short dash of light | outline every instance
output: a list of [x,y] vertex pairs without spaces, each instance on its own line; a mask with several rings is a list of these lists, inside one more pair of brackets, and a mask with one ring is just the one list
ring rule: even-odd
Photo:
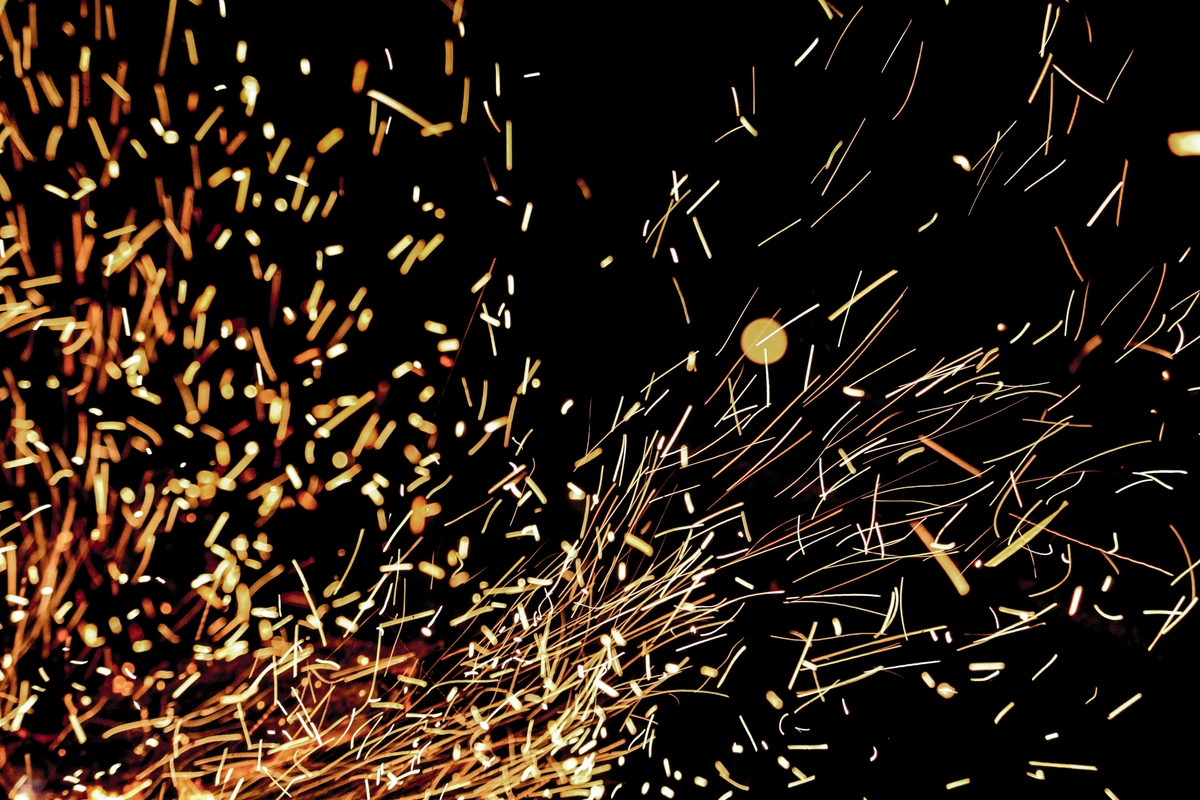
[[1139,692],[1119,706],[1107,715],[1107,719],[1111,720],[1126,710],[1142,698],[1142,694]]
[[323,154],[327,152],[344,137],[344,130],[341,128],[334,128],[325,135],[318,143],[316,147],[318,153]]
[[802,61],[810,54],[819,42],[819,38],[816,38],[794,63],[794,66],[799,66]]
[[1090,228],[1109,204],[1113,198],[1123,187],[1125,181],[1121,181],[1113,188],[1087,223],[1086,226]]
[[1044,767],[1084,771],[1098,771],[1097,767],[1089,765],[1085,765],[1066,763],[1051,762],[1029,761],[1029,766],[1040,767]]
[[[701,243],[708,259],[712,259],[712,254],[699,223],[698,217],[693,216],[692,218]],[[671,253],[674,253],[673,248]]]
[[1068,616],[1073,616],[1077,613],[1082,598],[1083,590],[1083,586],[1076,586],[1073,592],[1068,612]]

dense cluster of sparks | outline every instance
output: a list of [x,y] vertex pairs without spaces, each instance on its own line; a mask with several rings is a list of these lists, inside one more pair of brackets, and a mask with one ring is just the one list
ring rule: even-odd
[[[484,290],[516,292],[490,269],[466,289],[513,389],[487,414],[488,382],[461,375],[465,422],[434,421],[428,374],[446,375],[464,344],[442,322],[399,320],[437,336],[435,345],[382,374],[336,373],[339,355],[373,341],[368,285],[344,299],[307,275],[286,243],[262,238],[248,222],[272,208],[303,226],[334,213],[343,188],[323,166],[348,146],[380,153],[394,113],[412,147],[466,123],[470,84],[464,80],[461,121],[433,122],[372,85],[365,59],[346,77],[370,119],[368,139],[336,126],[307,152],[282,124],[262,121],[273,100],[251,75],[222,92],[173,89],[169,61],[197,58],[215,4],[170,2],[161,54],[118,39],[113,5],[62,6],[0,3],[6,47],[0,189],[6,220],[0,228],[0,404],[9,419],[1,447],[0,550],[7,609],[0,633],[0,784],[14,800],[48,796],[218,798],[381,796],[400,798],[602,797],[620,783],[619,763],[654,750],[657,700],[672,691],[697,704],[736,696],[792,716],[884,671],[912,670],[943,699],[1004,674],[1003,644],[1046,623],[1057,604],[1036,599],[1064,585],[1081,557],[1161,573],[1163,607],[1157,645],[1197,604],[1190,554],[1168,569],[1065,533],[1072,494],[1107,455],[1153,441],[1080,443],[1037,460],[1055,437],[1078,435],[1068,391],[999,377],[1000,354],[1016,350],[1029,324],[1004,346],[971,346],[898,378],[900,359],[878,364],[871,350],[903,306],[896,269],[855,284],[849,298],[733,325],[741,352],[691,353],[640,390],[574,463],[550,465],[536,481],[514,421],[520,402],[539,387],[538,363],[499,353],[511,312],[488,312]],[[935,562],[958,595],[970,597],[973,570],[1028,568],[1048,540],[1062,540],[1062,579],[1029,594],[1029,608],[1001,608],[993,631],[964,640],[939,621],[904,619],[904,576]],[[1182,325],[1199,295],[1164,296],[1166,267],[1144,319],[1117,335],[1087,314],[1088,283],[1056,228],[1073,283],[1064,319],[1035,322],[1033,346],[1056,333],[1082,343],[1071,372],[1103,342],[1173,361],[1185,348]],[[329,585],[309,584],[307,561],[279,558],[267,523],[315,511],[323,492],[360,493],[375,517]],[[669,798],[689,784],[722,799],[753,785],[798,787],[816,779],[824,745],[789,737],[770,756],[783,772],[691,762],[654,789]],[[789,680],[766,686],[743,675],[755,655],[737,640],[744,609],[784,604],[812,617],[779,625],[796,647]],[[410,234],[377,258],[406,274],[446,241],[433,225],[447,214],[430,203]],[[847,340],[833,355],[808,348],[801,392],[772,400],[770,371],[803,329],[802,341]],[[790,476],[776,496],[798,501],[781,522],[756,509],[755,479],[769,468]],[[112,185],[146,173],[132,158],[164,173],[136,191],[155,204],[149,212],[105,202]],[[504,565],[472,569],[471,527],[506,541]],[[1011,433],[1011,453],[979,452],[961,431],[990,424]],[[999,161],[1006,130],[976,163],[953,156],[983,189]],[[657,256],[673,211],[689,197],[673,176],[668,212],[642,234]],[[755,587],[746,571],[770,559],[801,588]],[[577,531],[548,530],[535,514],[567,502],[581,520]],[[478,495],[435,498],[456,470],[481,477]],[[769,747],[739,715],[731,759]],[[153,97],[134,97],[124,86],[129,70],[158,71]],[[892,589],[881,596],[836,591],[882,570]],[[208,283],[204,266],[223,258],[249,264],[236,278]],[[1098,768],[1031,754],[1028,774]],[[832,183],[863,127],[820,168]],[[1031,99],[1056,73],[1090,98],[1047,54]],[[443,604],[410,614],[415,593],[436,584]],[[839,42],[854,18],[819,0]],[[330,242],[314,254],[318,272],[354,245]],[[483,105],[512,165],[512,129]],[[262,307],[231,299],[248,283],[267,289]],[[708,258],[714,254],[693,212],[720,181],[685,208]],[[446,8],[455,39],[465,38],[462,0]],[[1167,487],[1168,469],[1143,468],[1136,483]],[[1123,177],[1087,226],[1123,200]],[[1111,720],[1142,698],[1133,686],[1108,713]],[[871,174],[822,206],[814,227]],[[736,134],[760,134],[739,107]],[[830,602],[848,622],[815,617]],[[246,155],[263,137],[265,168]],[[1068,613],[1088,607],[1079,584]],[[246,62],[247,42],[221,57]],[[453,39],[447,39],[445,73],[453,74]],[[532,202],[525,203],[520,229],[530,229]],[[322,396],[322,369],[337,383]],[[1042,50],[1054,34],[1049,9]],[[947,789],[970,781],[949,773]]]

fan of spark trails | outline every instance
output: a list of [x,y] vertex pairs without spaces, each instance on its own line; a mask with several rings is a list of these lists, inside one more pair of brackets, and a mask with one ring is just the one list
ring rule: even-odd
[[[732,757],[688,765],[692,785],[813,781],[819,754],[769,756],[783,775],[762,774],[747,751],[768,750],[766,709],[800,711],[899,674],[917,674],[948,699],[1026,657],[1003,646],[1064,611],[1050,602],[1003,609],[991,634],[970,638],[992,597],[1008,597],[1047,537],[1058,537],[1086,459],[1124,441],[1054,449],[1073,423],[1050,387],[1000,379],[1001,343],[921,352],[928,364],[912,370],[884,347],[911,298],[893,272],[854,287],[851,303],[828,297],[769,341],[726,308],[749,363],[722,346],[693,352],[619,404],[609,430],[591,426],[585,449],[568,457],[523,431],[567,430],[569,406],[544,396],[557,366],[510,353],[505,340],[521,329],[516,283],[468,232],[495,226],[536,236],[531,195],[475,204],[450,141],[485,125],[486,176],[497,193],[513,138],[497,86],[488,106],[472,105],[463,63],[490,79],[488,58],[470,53],[462,5],[436,10],[437,82],[416,54],[347,62],[318,96],[319,121],[282,102],[284,88],[321,75],[321,60],[249,75],[257,49],[277,46],[212,6],[172,5],[162,50],[115,6],[62,20],[7,17],[15,77],[28,99],[2,108],[13,167],[5,182],[5,398],[12,417],[3,450],[10,619],[5,626],[5,785],[13,795],[77,786],[96,795],[333,796],[355,787],[402,796],[602,795],[619,780],[626,755],[685,738],[655,719],[668,692],[739,724]],[[409,180],[394,159],[379,186],[404,183],[401,229],[371,225],[369,181],[392,153],[433,153],[444,170]],[[740,640],[785,635],[789,662],[749,682],[758,655]],[[755,355],[790,334],[794,346],[773,376]],[[430,75],[429,85],[402,93],[394,73]],[[353,258],[385,268],[397,278],[367,280]],[[664,219],[646,247],[673,246]],[[1161,628],[1166,633],[1190,607],[1185,596]],[[1055,578],[1030,593],[1046,597],[1067,580]],[[1000,639],[986,657],[961,650]],[[458,200],[473,225],[455,225]],[[669,769],[662,793],[685,778]],[[1175,596],[1156,583],[1154,605]]]

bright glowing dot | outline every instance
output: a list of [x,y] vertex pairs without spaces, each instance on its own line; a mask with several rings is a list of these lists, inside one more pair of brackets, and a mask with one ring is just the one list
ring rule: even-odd
[[959,155],[952,156],[952,161],[966,171],[970,172],[971,168],[969,160],[965,156]]
[[1007,326],[1004,322],[999,322],[996,327],[997,331],[1002,332],[1007,331]]
[[1200,155],[1200,131],[1175,132],[1168,136],[1167,144],[1172,153],[1178,156],[1193,156]]
[[303,75],[307,75],[310,74],[311,66],[309,60],[305,58],[300,60],[300,68]]
[[760,318],[751,322],[744,328],[740,341],[742,351],[751,362],[758,364],[772,364],[782,358],[787,348],[787,333],[777,321],[767,318]]

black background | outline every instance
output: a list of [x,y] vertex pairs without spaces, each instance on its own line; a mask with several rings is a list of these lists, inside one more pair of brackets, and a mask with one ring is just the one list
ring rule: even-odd
[[[352,348],[325,378],[362,393],[404,359],[429,358],[433,336],[419,331],[419,320],[435,318],[461,334],[475,307],[467,288],[497,260],[484,303],[510,302],[515,321],[494,360],[477,319],[453,371],[431,366],[440,426],[465,416],[459,377],[517,384],[525,355],[542,359],[542,386],[519,410],[556,489],[595,436],[612,414],[658,372],[698,350],[700,372],[677,379],[659,425],[670,426],[687,403],[703,402],[733,359],[712,357],[757,289],[746,317],[791,317],[818,301],[823,313],[847,299],[861,269],[863,284],[894,268],[900,272],[851,316],[846,338],[855,343],[903,286],[906,300],[869,368],[915,347],[921,363],[865,384],[871,402],[939,357],[1000,345],[1006,381],[1050,381],[1062,394],[1082,383],[1072,414],[1096,428],[1059,446],[1061,467],[1123,442],[1166,434],[1150,455],[1112,460],[1071,506],[1073,535],[1107,548],[1116,529],[1129,553],[1178,573],[1185,565],[1168,522],[1194,543],[1193,476],[1175,476],[1175,491],[1113,494],[1132,469],[1185,469],[1195,460],[1194,367],[1142,353],[1112,364],[1150,299],[1138,293],[1108,323],[1115,331],[1074,376],[1066,369],[1106,312],[1148,268],[1169,263],[1163,297],[1173,302],[1195,289],[1194,256],[1177,263],[1195,233],[1197,165],[1166,150],[1167,133],[1200,127],[1191,84],[1197,61],[1179,8],[1069,2],[1048,49],[1073,78],[1102,97],[1132,48],[1134,55],[1107,105],[1082,97],[1072,134],[1064,132],[1077,92],[1056,74],[1053,140],[1008,186],[1000,185],[1045,137],[1048,82],[1030,106],[1045,6],[1034,2],[875,3],[863,8],[824,70],[831,48],[858,6],[828,21],[816,0],[783,4],[468,3],[462,40],[437,0],[391,4],[231,3],[223,22],[211,0],[198,9],[179,4],[200,35],[201,67],[188,66],[181,41],[173,47],[169,78],[183,72],[198,90],[253,74],[264,87],[255,121],[289,119],[288,135],[307,149],[335,124],[349,135],[312,176],[329,190],[342,178],[346,192],[331,217],[301,230],[276,224],[268,202],[250,217],[268,245],[275,230],[293,307],[308,293],[315,249],[337,242],[347,253],[324,262],[330,294],[347,298],[364,282],[377,317],[370,348]],[[1039,601],[1060,603],[1049,625],[1001,647],[1008,669],[992,683],[973,683],[946,645],[907,648],[897,662],[944,658],[955,666],[928,668],[961,690],[947,702],[923,687],[913,669],[868,680],[835,698],[786,721],[810,730],[780,737],[762,691],[787,683],[796,646],[768,638],[812,623],[796,606],[749,605],[739,619],[750,650],[729,701],[681,695],[679,708],[664,707],[654,753],[685,773],[678,795],[715,798],[727,788],[710,767],[719,758],[758,796],[792,791],[831,797],[924,796],[967,776],[963,796],[991,797],[1018,790],[1034,796],[1139,797],[1185,783],[1196,709],[1189,669],[1195,649],[1188,620],[1147,654],[1162,617],[1142,617],[1142,609],[1170,607],[1161,576],[1124,566],[1113,601],[1098,593],[1106,565],[1097,554],[1076,561],[1072,581]],[[958,599],[931,564],[907,573],[908,626],[949,623],[957,636],[994,629],[986,606],[1031,607],[1027,594],[1051,584],[1014,573],[979,578],[969,604]],[[324,496],[317,514],[275,527],[280,550],[336,572],[332,556],[374,520],[356,493],[344,504]],[[455,130],[437,140],[419,139],[416,126],[397,116],[379,159],[369,156],[365,99],[345,91],[358,58],[371,61],[368,83]],[[690,202],[719,178],[720,185],[697,211],[715,258],[707,259],[682,209],[673,214],[656,259],[638,233],[664,213],[672,172],[689,175]],[[832,367],[837,332],[811,319],[790,329],[791,351],[771,372],[778,397],[801,384],[808,344]],[[756,478],[764,528],[808,511],[814,498],[767,500],[809,464],[798,455]],[[1090,286],[1085,333],[1028,344],[1061,317],[1066,294],[1079,284],[1053,230],[1058,225]],[[428,238],[437,229],[448,237],[440,252],[402,278],[382,254],[406,232]],[[999,164],[968,218],[979,173],[964,173],[950,156],[976,160],[1016,118]],[[791,759],[817,781],[789,791],[773,757],[798,742],[829,742],[830,750]],[[236,241],[205,273],[231,289],[245,280],[245,242]],[[1125,158],[1131,163],[1119,229],[1111,205],[1092,229],[1084,225],[1120,176]],[[825,173],[809,183],[839,139],[848,142],[864,116],[863,129],[824,198]],[[261,320],[267,287],[245,283],[225,313]],[[663,777],[659,762],[631,757],[618,797]],[[988,454],[1011,450],[1013,428],[997,426],[967,439],[966,449]],[[1050,770],[1044,783],[1024,776],[1030,759],[1097,764],[1099,774]],[[514,170],[504,171],[504,139],[488,124],[481,100],[514,124]],[[803,571],[779,559],[742,574],[786,588]],[[161,22],[127,13],[121,37],[144,34],[146,53],[157,53]],[[469,509],[489,474],[465,475],[441,502]],[[730,754],[730,742],[743,739],[738,713],[772,751]],[[449,213],[438,226],[411,206],[412,185]],[[760,136],[741,131],[713,143],[735,125],[731,85]],[[846,409],[835,397],[807,412],[823,430]],[[1087,586],[1083,613],[1065,616],[1075,578]],[[458,126],[463,73],[472,77],[469,123]],[[1089,610],[1099,601],[1125,613],[1126,625],[1109,623]],[[808,227],[869,170],[870,177],[817,227]],[[1138,690],[1146,697],[1114,722],[1103,716]],[[918,43],[924,43],[919,73],[904,112],[892,120],[912,81]],[[442,74],[444,38],[455,40],[455,75]],[[498,203],[487,178],[485,156],[512,208]],[[578,523],[563,503],[547,513],[566,528]],[[251,42],[245,67],[231,58],[237,39]],[[1067,164],[1028,193],[1021,190],[1064,158]],[[1034,685],[1027,679],[1056,652],[1059,661]],[[129,78],[149,98],[150,68]],[[911,25],[885,72],[879,70],[909,19]],[[179,144],[174,172],[186,181],[186,151]],[[528,233],[519,230],[526,201],[535,203]],[[991,720],[1010,699],[1017,705],[1000,726]],[[672,277],[678,279],[692,321],[686,324]],[[1009,349],[1006,342],[1029,320],[1025,341]],[[821,42],[799,67],[792,64],[816,36]],[[509,300],[499,280],[510,273],[518,290]],[[804,221],[762,246],[757,244],[799,217]],[[503,93],[493,96],[495,62],[501,64]],[[313,60],[313,75],[299,76],[300,57]],[[569,396],[576,410],[561,418],[556,409]],[[575,179],[586,179],[594,198],[585,201]],[[694,773],[709,777],[706,790],[689,785]],[[279,331],[284,351],[300,333]],[[145,178],[130,164],[121,181]],[[858,590],[888,591],[888,580]]]

